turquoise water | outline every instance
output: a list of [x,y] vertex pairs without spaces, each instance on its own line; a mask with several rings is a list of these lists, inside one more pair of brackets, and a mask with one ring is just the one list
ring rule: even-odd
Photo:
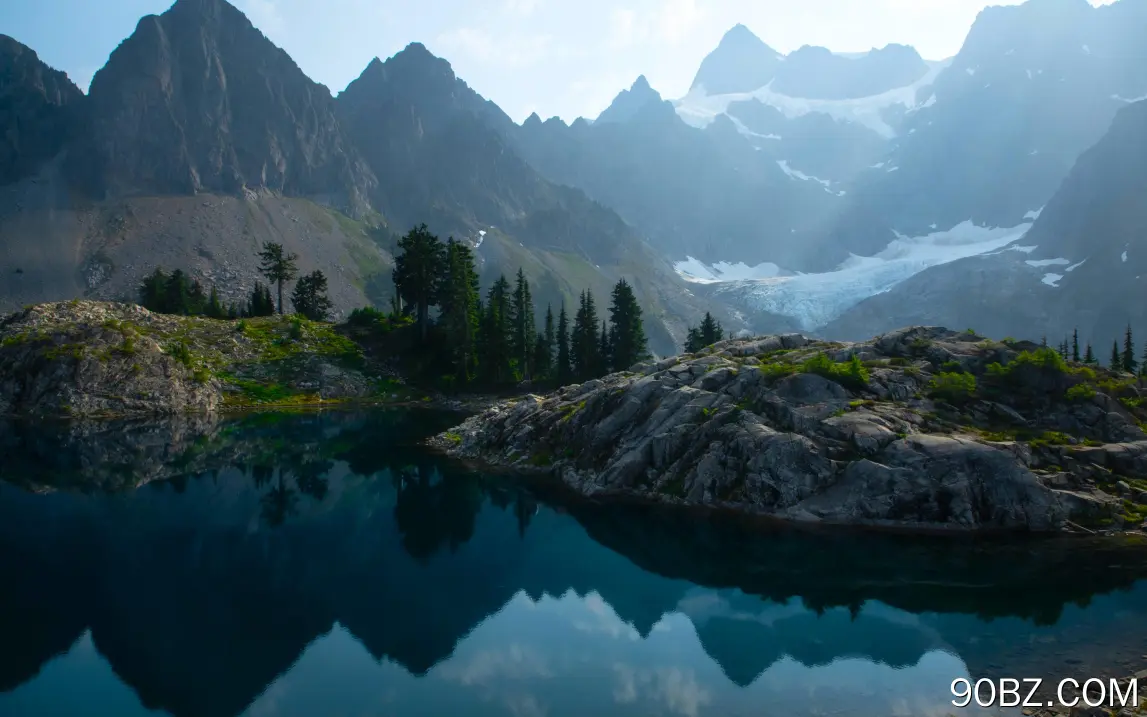
[[1086,676],[1145,651],[1147,588],[1140,553],[1071,542],[973,543],[834,533],[763,532],[716,519],[648,509],[578,505],[553,508],[512,480],[470,472],[415,448],[418,437],[453,424],[454,416],[382,411],[254,418],[218,424],[125,423],[90,427],[8,425],[0,437],[0,716],[168,715],[187,716],[547,715],[975,715],[951,705],[950,684],[959,676]]

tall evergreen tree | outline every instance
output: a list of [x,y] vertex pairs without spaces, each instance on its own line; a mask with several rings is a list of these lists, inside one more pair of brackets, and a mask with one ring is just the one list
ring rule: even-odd
[[249,300],[246,315],[253,317],[269,316],[275,313],[274,301],[268,287],[260,282],[256,282]]
[[591,292],[587,290],[581,293],[580,307],[576,315],[571,333],[571,355],[574,377],[579,381],[586,381],[596,377],[601,366],[600,355],[600,338],[598,332],[598,321],[595,301]]
[[610,332],[606,321],[603,318],[600,336],[599,350],[597,355],[598,365],[596,375],[601,376],[607,375],[610,371],[614,369],[611,358],[612,354],[611,349],[612,345]]
[[1139,369],[1140,376],[1147,375],[1147,342],[1145,342],[1140,362]]
[[472,378],[476,361],[476,348],[480,315],[480,289],[473,251],[467,244],[454,240],[451,236],[446,244],[446,274],[440,296],[440,323],[453,358],[456,380],[464,385]]
[[1132,330],[1129,323],[1125,331],[1123,350],[1121,357],[1121,361],[1122,369],[1127,372],[1133,374],[1137,373],[1138,367],[1138,362],[1135,355],[1133,338],[1132,335]]
[[1069,340],[1065,337],[1061,342],[1058,351],[1061,356],[1064,360],[1068,360],[1070,357]]
[[227,312],[220,299],[215,285],[212,285],[208,300],[204,309],[204,313],[208,318],[221,319],[226,318]]
[[163,302],[164,312],[174,314],[187,315],[190,303],[190,284],[182,270],[176,268],[166,282]]
[[439,302],[446,259],[446,248],[437,236],[429,232],[425,223],[413,228],[397,242],[400,253],[396,258],[392,276],[399,298],[415,308],[420,338],[424,341],[428,335],[430,307]]
[[184,313],[188,315],[204,315],[207,302],[207,296],[201,284],[198,280],[192,280],[188,290],[188,302],[186,307]]
[[685,349],[687,353],[694,353],[723,339],[724,333],[720,323],[707,311],[699,327],[690,328],[687,337]]
[[153,312],[166,313],[166,289],[169,277],[161,268],[158,268],[144,279],[139,288],[140,305]]
[[544,378],[553,378],[554,358],[554,353],[556,346],[556,329],[551,305],[547,305],[547,309],[543,325],[543,330],[539,334],[541,343],[539,349],[536,353],[535,361],[537,376]]
[[1116,371],[1121,370],[1122,366],[1122,358],[1117,339],[1113,343],[1111,357],[1109,366],[1111,370]]
[[535,325],[534,308],[529,283],[524,274],[523,269],[518,269],[511,307],[511,349],[514,360],[523,378],[528,379],[532,377],[533,352],[535,347]]
[[300,278],[296,284],[291,296],[291,300],[296,312],[313,321],[327,321],[332,307],[332,303],[327,295],[327,279],[321,270],[317,270]]
[[1047,339],[1046,335],[1045,335],[1041,337],[1041,347],[1045,347],[1045,349],[1048,345]]
[[1081,361],[1080,350],[1078,335],[1078,330],[1077,328],[1073,330],[1072,341],[1072,358],[1071,360],[1077,363]]
[[479,367],[485,380],[493,384],[504,384],[510,382],[514,377],[512,361],[510,316],[511,312],[511,288],[505,276],[501,276],[492,286],[488,292],[484,315],[480,326],[479,339]]
[[1098,363],[1098,361],[1094,353],[1092,346],[1090,342],[1087,342],[1083,361],[1085,364],[1094,365]]
[[563,300],[560,310],[556,339],[556,364],[553,374],[560,385],[567,385],[573,380],[571,346],[568,317],[565,305]]
[[614,287],[609,312],[612,325],[611,342],[611,361],[613,369],[619,371],[627,369],[648,355],[648,347],[643,325],[642,312],[631,286],[622,278]]
[[278,297],[278,312],[281,316],[284,312],[283,293],[285,283],[294,280],[298,272],[297,263],[298,255],[292,252],[287,252],[281,244],[266,241],[258,255],[261,259],[260,270],[272,285],[276,286]]

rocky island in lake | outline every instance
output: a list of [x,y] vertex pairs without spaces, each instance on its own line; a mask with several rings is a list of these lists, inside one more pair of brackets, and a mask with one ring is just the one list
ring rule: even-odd
[[432,439],[433,444],[454,457],[554,476],[583,496],[722,508],[791,521],[931,529],[1095,532],[1139,528],[1147,510],[1147,443],[1139,383],[1133,376],[1066,360],[1054,349],[1023,341],[994,341],[973,333],[917,326],[858,343],[831,343],[794,335],[723,341],[697,353],[639,364],[630,370],[554,392],[503,402]]

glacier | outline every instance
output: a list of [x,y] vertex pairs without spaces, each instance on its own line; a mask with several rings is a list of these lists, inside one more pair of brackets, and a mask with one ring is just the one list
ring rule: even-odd
[[[688,124],[703,129],[713,122],[719,115],[726,114],[729,106],[738,101],[756,100],[776,109],[790,119],[813,113],[824,113],[837,120],[858,123],[888,139],[896,138],[896,131],[883,119],[884,110],[899,104],[910,110],[918,107],[916,91],[934,83],[937,76],[950,64],[951,60],[930,63],[929,71],[914,83],[872,96],[843,100],[824,100],[793,97],[772,90],[772,82],[752,92],[711,95],[700,85],[693,89],[684,97],[673,102],[679,117]],[[929,96],[930,103],[936,101]]]
[[979,226],[968,220],[946,230],[912,238],[895,232],[895,239],[874,256],[851,256],[832,271],[817,273],[797,273],[783,270],[775,264],[767,263],[753,267],[725,262],[707,265],[693,258],[676,264],[677,273],[687,282],[712,284],[716,292],[752,310],[793,318],[802,330],[811,331],[822,327],[868,297],[882,293],[927,268],[972,256],[1000,250],[1022,238],[1032,226],[1031,221],[1007,228]]

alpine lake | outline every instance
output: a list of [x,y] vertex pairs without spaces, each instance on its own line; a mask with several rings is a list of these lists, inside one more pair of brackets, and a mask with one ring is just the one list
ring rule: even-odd
[[481,473],[422,449],[420,440],[458,423],[459,415],[412,408],[85,422],[0,424],[0,714],[4,717],[235,717],[495,716],[530,717],[653,715],[756,717],[1019,714],[1019,709],[953,707],[952,682],[959,678],[1084,678],[1130,675],[1147,663],[1147,549],[1139,545],[1086,538],[1024,539],[937,537],[766,526],[726,515],[558,498],[534,479]]

